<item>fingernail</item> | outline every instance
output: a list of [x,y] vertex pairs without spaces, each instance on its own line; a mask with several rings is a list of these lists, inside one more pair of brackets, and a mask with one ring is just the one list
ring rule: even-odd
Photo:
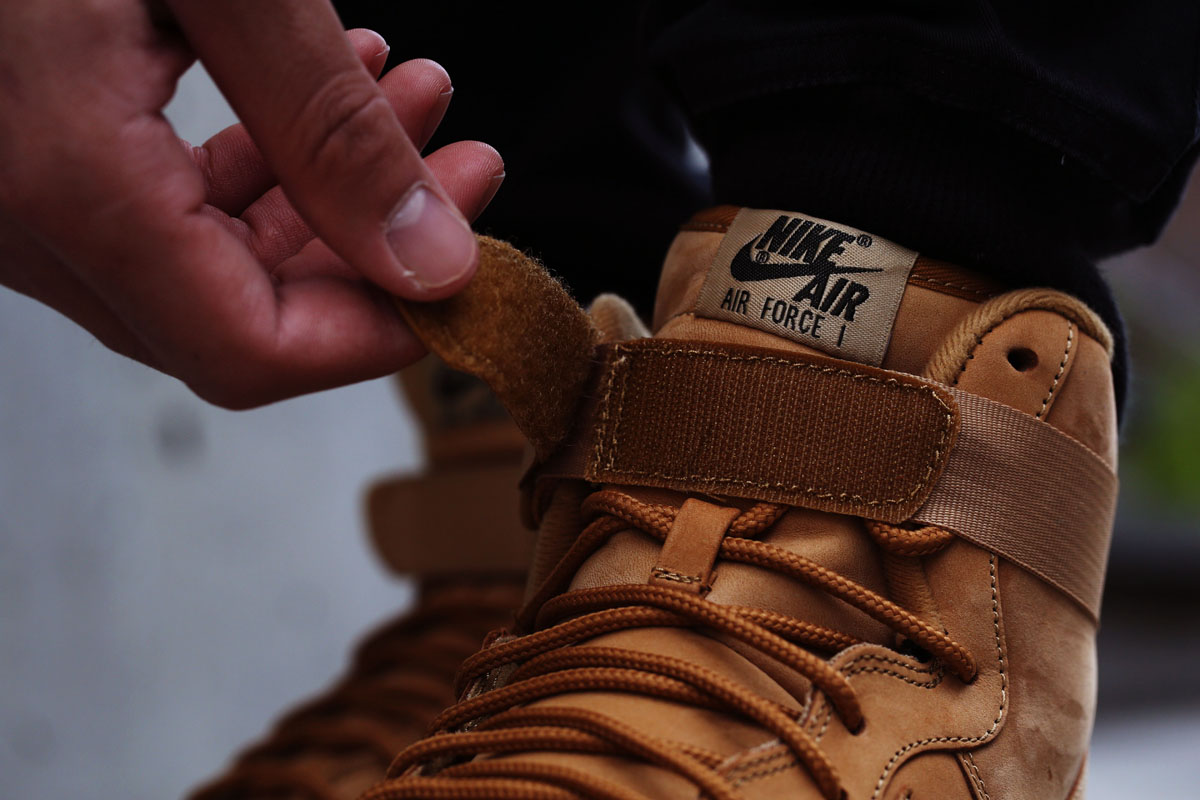
[[376,52],[368,61],[366,65],[369,71],[377,78],[382,71],[391,49],[384,36],[375,30],[367,28],[363,28],[360,32],[374,37],[377,41]]
[[436,289],[458,280],[470,267],[476,248],[474,236],[464,219],[426,186],[419,185],[410,191],[389,223],[386,234],[388,242],[408,276],[424,289]]
[[482,196],[474,213],[471,218],[479,217],[488,206],[495,196],[506,177],[506,172],[500,172],[489,179],[484,195]]
[[431,110],[418,147],[423,148],[432,138],[438,127],[443,120],[453,95],[454,91],[452,86],[440,93],[434,106]]
[[369,69],[372,74],[377,77],[380,76],[386,64],[391,49],[390,46],[385,44],[381,50],[372,56]]

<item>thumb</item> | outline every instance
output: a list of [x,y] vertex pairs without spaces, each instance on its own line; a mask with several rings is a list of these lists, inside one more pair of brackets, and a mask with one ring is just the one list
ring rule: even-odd
[[468,224],[421,158],[390,105],[346,39],[342,26],[327,0],[282,0],[272,3],[247,3],[242,0],[168,0],[179,26],[250,133],[293,205],[328,246],[366,277],[390,292],[419,301],[452,295],[470,279],[477,263],[477,249]]

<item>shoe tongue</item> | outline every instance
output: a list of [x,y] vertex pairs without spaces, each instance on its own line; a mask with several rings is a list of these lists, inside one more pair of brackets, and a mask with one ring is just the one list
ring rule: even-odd
[[758,346],[800,353],[817,354],[919,375],[934,352],[960,320],[989,297],[1004,290],[999,284],[956,266],[927,257],[868,232],[800,213],[721,206],[700,213],[682,227],[668,252],[661,275],[654,316],[655,336]]
[[768,210],[723,208],[685,226],[667,257],[656,307],[656,328],[661,328],[684,313],[737,326],[726,334],[727,341],[738,342],[746,330],[765,333],[772,338],[769,345],[782,349],[816,352],[874,366],[882,365],[897,313],[918,253],[864,231],[798,213]]
[[[723,207],[700,214],[684,227],[668,251],[654,313],[655,337],[771,348],[794,353],[818,354],[918,374],[946,333],[976,302],[909,281],[916,265],[956,276],[952,283],[971,289],[973,278],[952,267],[919,258],[916,252],[855,228],[797,213]],[[810,559],[884,596],[889,596],[882,555],[859,518],[793,508],[760,538]],[[720,565],[709,599],[720,603],[764,607],[837,629],[867,641],[892,644],[893,631],[825,593],[741,564]],[[613,581],[615,570],[630,581],[644,582],[658,546],[628,532],[623,544],[616,539],[577,574],[575,587]],[[622,488],[643,499],[663,503],[668,492]]]

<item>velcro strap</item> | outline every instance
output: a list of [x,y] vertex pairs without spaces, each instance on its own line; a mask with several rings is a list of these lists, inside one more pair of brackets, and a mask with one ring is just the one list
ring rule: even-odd
[[630,484],[750,498],[894,522],[908,519],[925,503],[947,460],[959,426],[957,404],[945,388],[915,377],[817,356],[790,357],[777,351],[662,339],[644,339],[600,346],[599,378],[590,401],[591,415],[577,443],[544,467],[542,475],[577,474],[593,482]]
[[993,401],[911,376],[816,356],[694,342],[648,339],[603,345],[594,386],[571,442],[538,470],[538,478],[575,477],[593,482],[648,486],[761,500],[897,523],[908,520],[939,525],[1031,571],[1064,592],[1097,618],[1116,499],[1116,476],[1091,450],[1047,423]]
[[479,235],[479,267],[469,286],[454,295],[436,302],[416,302],[394,297],[394,302],[415,334],[450,367],[473,375],[487,383],[542,459],[564,439],[571,425],[575,408],[588,380],[593,346],[599,334],[584,311],[542,266],[504,242]]

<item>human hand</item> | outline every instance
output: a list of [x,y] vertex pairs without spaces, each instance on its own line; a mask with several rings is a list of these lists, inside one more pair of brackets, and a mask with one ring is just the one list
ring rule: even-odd
[[[420,60],[402,64],[375,84],[388,52],[381,37],[365,30],[345,34],[326,0],[282,0],[268,4],[235,0],[95,0],[8,0],[0,5],[0,282],[57,309],[113,349],[181,379],[202,397],[221,406],[243,408],[394,372],[424,353],[379,288],[417,301],[445,297],[463,287],[473,273],[478,252],[466,221],[482,211],[504,177],[500,155],[482,142],[455,142],[422,159],[418,151],[433,133],[449,101],[450,79],[438,65]],[[198,55],[242,121],[195,148],[180,142],[161,113],[179,77]]]

